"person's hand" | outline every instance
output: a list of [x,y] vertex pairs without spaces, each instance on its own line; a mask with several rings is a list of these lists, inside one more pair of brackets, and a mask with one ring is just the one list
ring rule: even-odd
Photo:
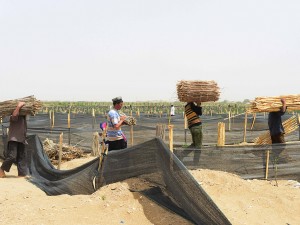
[[281,98],[282,105],[283,104],[287,103],[286,102],[285,98]]
[[120,119],[122,121],[124,121],[125,120],[127,116],[123,115],[125,116],[121,116]]
[[199,106],[201,106],[201,102],[197,102],[195,103]]

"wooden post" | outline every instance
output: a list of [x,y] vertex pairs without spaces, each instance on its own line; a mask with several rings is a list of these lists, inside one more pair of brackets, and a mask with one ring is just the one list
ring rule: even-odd
[[187,124],[187,118],[185,114],[184,115],[184,127],[185,135],[184,133],[185,139],[185,144],[187,144],[187,136],[188,124],[187,126],[188,122]]
[[131,141],[131,145],[132,147],[134,143],[133,132],[133,125],[130,125],[130,133]]
[[92,123],[92,127],[94,130],[96,120],[95,119],[95,111],[93,107],[92,111],[92,115],[93,119]]
[[92,150],[91,154],[92,156],[96,156],[98,155],[100,150],[99,143],[99,136],[98,132],[94,132],[93,135],[93,139]]
[[267,181],[268,177],[268,173],[269,161],[270,150],[267,150],[266,159],[266,165],[265,178]]
[[253,113],[253,117],[251,127],[250,129],[252,130],[256,119],[256,113]]
[[156,127],[156,137],[160,137],[160,128],[161,128],[159,124],[157,124]]
[[218,139],[217,146],[224,146],[225,144],[225,123],[221,122],[219,122],[218,125]]
[[71,134],[70,133],[70,111],[68,114],[68,144],[70,145]]
[[169,146],[171,151],[173,152],[173,129],[174,125],[170,125],[168,126],[169,130]]
[[247,124],[247,112],[245,112],[245,116],[244,127],[244,136],[243,141],[245,144],[246,140],[246,136]]
[[63,133],[61,133],[59,137],[59,152],[58,167],[56,168],[60,169],[61,167],[62,153],[62,149],[63,137]]
[[230,132],[231,128],[231,112],[229,109],[228,114],[228,129]]
[[52,125],[52,113],[50,109],[49,112],[49,119],[50,123],[49,121],[50,127],[51,129]]
[[156,137],[160,137],[161,139],[165,140],[165,128],[164,124],[157,124],[156,127]]
[[51,119],[52,117],[51,122],[51,131],[53,129],[54,125],[55,118],[53,117],[55,117],[54,113],[54,109],[52,112],[52,116]]
[[299,137],[299,141],[300,139],[300,118],[298,112],[297,114],[297,119],[298,127]]

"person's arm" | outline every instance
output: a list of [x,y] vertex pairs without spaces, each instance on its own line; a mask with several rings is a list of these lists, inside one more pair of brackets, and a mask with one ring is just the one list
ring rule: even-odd
[[19,115],[21,109],[25,104],[25,102],[18,102],[17,106],[16,107],[11,116],[12,121],[13,120],[17,119],[17,118]]
[[120,116],[120,121],[116,124],[114,124],[114,126],[117,130],[118,129],[122,126],[124,121],[125,121],[126,117],[125,114],[124,116]]
[[286,104],[286,100],[283,98],[281,99],[282,105],[281,110],[284,114],[285,113],[287,108]]

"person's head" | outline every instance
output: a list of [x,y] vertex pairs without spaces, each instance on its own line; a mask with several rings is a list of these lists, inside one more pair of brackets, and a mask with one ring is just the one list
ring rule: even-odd
[[121,96],[117,97],[116,97],[112,99],[114,108],[118,110],[122,108],[123,104],[123,101]]

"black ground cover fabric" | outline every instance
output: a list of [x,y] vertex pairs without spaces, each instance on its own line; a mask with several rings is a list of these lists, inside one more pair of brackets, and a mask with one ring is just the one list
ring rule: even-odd
[[184,211],[191,221],[197,224],[231,224],[225,216],[184,166],[177,158],[166,146],[161,139],[155,138],[142,144],[118,151],[109,152],[104,158],[102,170],[98,171],[99,163],[99,157],[93,160],[76,168],[69,170],[58,170],[54,168],[44,151],[39,136],[31,135],[28,140],[27,153],[31,178],[28,180],[50,195],[68,194],[72,195],[79,194],[91,194],[106,184],[122,181],[128,178],[141,176],[157,185],[173,204],[170,204],[170,210],[176,206]]

